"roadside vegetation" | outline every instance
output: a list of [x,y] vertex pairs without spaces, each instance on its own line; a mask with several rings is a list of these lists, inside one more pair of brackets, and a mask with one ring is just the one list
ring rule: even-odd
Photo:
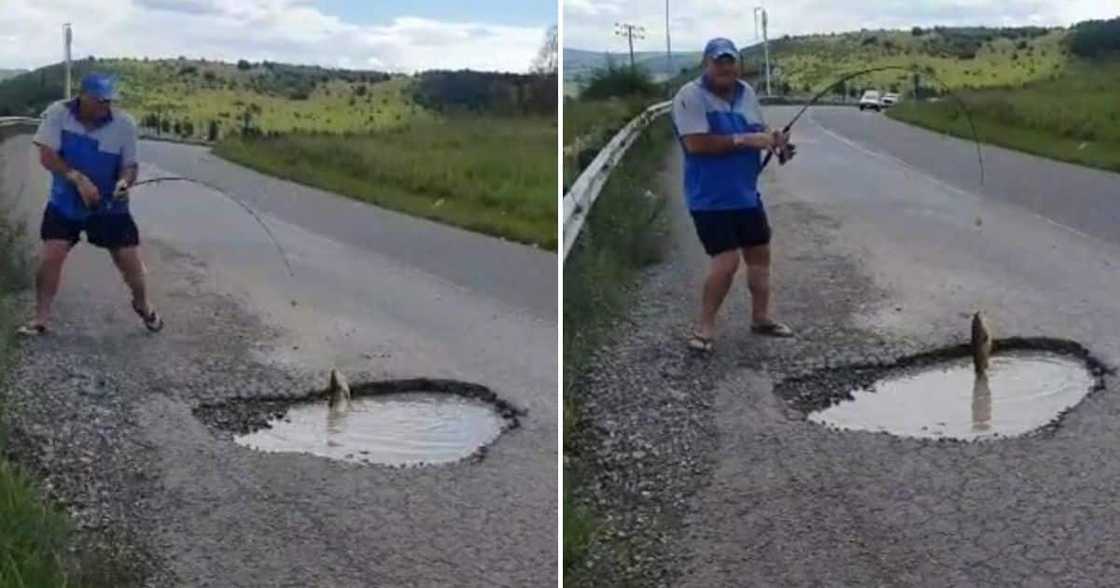
[[[618,166],[613,170],[564,265],[563,343],[564,371],[563,411],[565,469],[564,508],[564,565],[566,582],[587,584],[591,579],[580,577],[581,564],[589,548],[596,540],[601,514],[579,499],[579,487],[589,475],[580,459],[582,443],[594,442],[581,435],[582,410],[579,392],[596,352],[610,342],[624,318],[641,269],[660,260],[668,226],[662,212],[667,195],[661,193],[659,174],[667,150],[673,143],[670,123],[664,118],[651,125],[631,147]],[[594,75],[590,97],[567,101],[565,108],[565,145],[580,147],[575,159],[565,156],[565,183],[566,187],[620,127],[664,93],[663,89],[649,82],[643,71],[631,72],[612,67]]]
[[216,146],[215,153],[234,162],[277,176],[418,216],[554,250],[557,242],[556,229],[556,119],[542,116],[507,117],[454,115],[420,121],[387,130],[346,136],[300,133],[269,136],[232,136]]
[[664,85],[654,83],[645,69],[638,67],[632,70],[627,66],[616,66],[613,61],[608,61],[607,66],[591,73],[589,82],[578,97],[565,97],[564,120],[563,184],[565,193],[580,174],[613,136],[633,118],[654,103],[665,99],[667,90]]

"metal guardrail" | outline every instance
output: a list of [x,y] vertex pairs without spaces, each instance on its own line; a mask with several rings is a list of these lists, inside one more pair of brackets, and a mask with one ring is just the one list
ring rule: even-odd
[[668,112],[671,107],[671,100],[653,105],[634,118],[614,136],[580,175],[563,198],[563,239],[562,260],[566,261],[569,252],[573,247],[592,208],[608,178],[610,172],[644,129],[656,118]]

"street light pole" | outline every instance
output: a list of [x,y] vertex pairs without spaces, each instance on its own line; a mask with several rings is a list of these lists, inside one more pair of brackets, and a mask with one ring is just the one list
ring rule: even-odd
[[758,24],[759,14],[761,14],[762,29],[762,33],[764,49],[766,92],[768,96],[772,95],[771,86],[771,72],[768,48],[768,35],[767,31],[768,25],[767,13],[764,7],[759,6],[754,9],[755,14],[756,32],[756,39],[758,35]]
[[72,32],[70,22],[64,25],[64,50],[65,72],[65,97],[68,101],[71,97],[71,54]]

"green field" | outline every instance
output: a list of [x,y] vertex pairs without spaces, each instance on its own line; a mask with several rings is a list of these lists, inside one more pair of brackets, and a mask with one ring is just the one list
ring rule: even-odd
[[[1004,88],[961,92],[959,96],[971,113],[981,140],[1051,158],[1120,172],[1120,61],[1077,61],[1068,65],[1060,77],[1030,83],[1018,88]],[[902,103],[887,111],[888,117],[969,139],[974,136],[955,101],[943,100],[938,102]]]
[[416,120],[407,124],[367,134],[343,136],[301,133],[269,137],[229,137],[214,148],[218,155],[263,172],[415,215],[549,249],[556,249],[557,174],[556,165],[556,123],[551,118],[529,117],[454,116],[445,118]]

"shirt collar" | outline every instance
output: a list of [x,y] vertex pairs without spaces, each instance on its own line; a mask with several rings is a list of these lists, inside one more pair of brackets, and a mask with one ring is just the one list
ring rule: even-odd
[[[71,114],[75,119],[80,121],[79,114],[80,110],[79,103],[79,99],[76,97],[66,103],[67,107]],[[109,123],[113,120],[111,107],[104,117],[93,122],[92,128],[99,128]]]

